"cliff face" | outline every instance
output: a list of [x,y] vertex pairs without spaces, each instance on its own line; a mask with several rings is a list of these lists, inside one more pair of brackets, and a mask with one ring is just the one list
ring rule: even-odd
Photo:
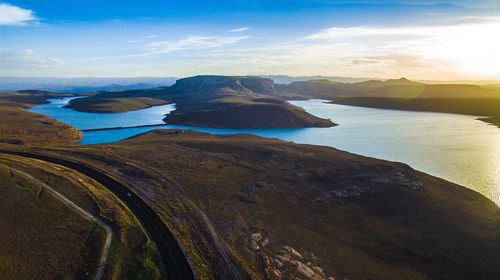
[[167,115],[164,121],[168,123],[211,127],[230,128],[285,128],[316,127],[329,127],[335,125],[332,121],[314,116],[297,107],[286,102],[278,95],[279,87],[271,79],[258,77],[220,76],[203,75],[180,79],[172,86],[145,90],[137,90],[112,93],[100,93],[88,98],[76,100],[68,106],[77,110],[89,112],[97,108],[102,112],[123,112],[129,108],[136,110],[156,104],[164,104],[160,101],[176,103],[176,110]]
[[264,94],[271,94],[276,93],[274,82],[271,79],[255,77],[220,76],[202,75],[204,76],[196,76],[177,80],[170,90],[188,92],[199,92],[216,91],[223,88],[227,88],[245,93],[252,92]]
[[255,77],[204,76],[197,76],[189,78],[181,79],[169,89],[176,105],[176,110],[164,118],[166,123],[216,127],[239,128],[274,128],[307,127],[327,127],[335,125],[329,120],[318,118],[286,102],[276,95],[277,91],[274,83],[271,79]]

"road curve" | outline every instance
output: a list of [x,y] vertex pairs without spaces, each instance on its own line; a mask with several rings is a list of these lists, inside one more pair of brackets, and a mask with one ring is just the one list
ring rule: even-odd
[[194,274],[185,255],[173,235],[150,206],[123,184],[99,170],[93,167],[77,162],[57,157],[32,153],[21,151],[16,151],[0,150],[0,153],[15,155],[44,161],[60,165],[83,174],[97,181],[116,195],[133,213],[141,223],[157,247],[161,258],[167,271],[167,279],[172,280],[188,280],[195,279]]

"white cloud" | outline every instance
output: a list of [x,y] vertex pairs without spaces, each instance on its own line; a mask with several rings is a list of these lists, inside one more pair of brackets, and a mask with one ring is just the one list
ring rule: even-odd
[[158,38],[158,35],[148,35],[147,38],[152,39]]
[[246,27],[242,27],[240,28],[232,29],[227,32],[235,33],[247,31],[251,29],[252,28]]
[[410,28],[405,28],[391,27],[387,28],[383,27],[373,27],[360,26],[356,27],[334,27],[322,30],[322,31],[304,37],[305,40],[332,40],[349,39],[361,37],[375,36],[398,35],[414,35],[418,34],[419,35],[425,34],[424,30],[417,29],[412,27]]
[[[254,74],[279,73],[293,75],[309,75],[313,74],[380,77],[391,78],[403,76],[424,79],[498,78],[500,74],[500,39],[496,34],[500,28],[500,18],[492,19],[431,26],[381,27],[374,26],[352,27],[336,27],[324,30],[293,41],[247,47],[236,46],[211,49],[185,57],[176,69],[185,73],[208,72],[215,72],[223,74]],[[205,38],[191,38],[196,42]]]
[[20,25],[28,23],[32,21],[37,20],[32,10],[25,9],[5,3],[0,3],[0,25]]
[[214,48],[220,47],[228,45],[235,44],[245,39],[250,38],[250,36],[231,36],[227,37],[213,36],[202,36],[194,35],[196,36],[191,36],[175,41],[163,41],[155,42],[148,44],[149,50],[145,55],[168,53],[185,50],[194,50]]

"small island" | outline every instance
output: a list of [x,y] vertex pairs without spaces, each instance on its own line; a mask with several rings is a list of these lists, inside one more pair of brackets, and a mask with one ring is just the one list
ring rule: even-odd
[[146,108],[158,105],[162,105],[167,103],[166,101],[157,99],[149,98],[80,98],[72,100],[68,105],[64,107],[73,109],[77,111],[85,112],[100,113],[116,113],[132,111]]

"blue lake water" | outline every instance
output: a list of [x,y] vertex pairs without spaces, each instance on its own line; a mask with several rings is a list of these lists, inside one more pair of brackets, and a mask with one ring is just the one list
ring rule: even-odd
[[[290,102],[319,117],[332,119],[339,126],[328,128],[273,129],[222,129],[174,125],[85,132],[81,144],[93,144],[115,142],[153,129],[164,128],[173,128],[197,130],[217,134],[248,133],[300,143],[330,146],[343,150],[367,156],[406,163],[414,168],[468,187],[481,193],[500,204],[500,129],[477,120],[474,116],[450,114],[377,109],[323,103],[322,99]],[[161,124],[164,116],[175,109],[175,105],[164,105],[131,112],[107,114],[78,112],[70,109],[63,108],[71,98],[49,99],[50,103],[33,107],[30,111],[44,114],[81,129],[135,126],[140,125]]]

